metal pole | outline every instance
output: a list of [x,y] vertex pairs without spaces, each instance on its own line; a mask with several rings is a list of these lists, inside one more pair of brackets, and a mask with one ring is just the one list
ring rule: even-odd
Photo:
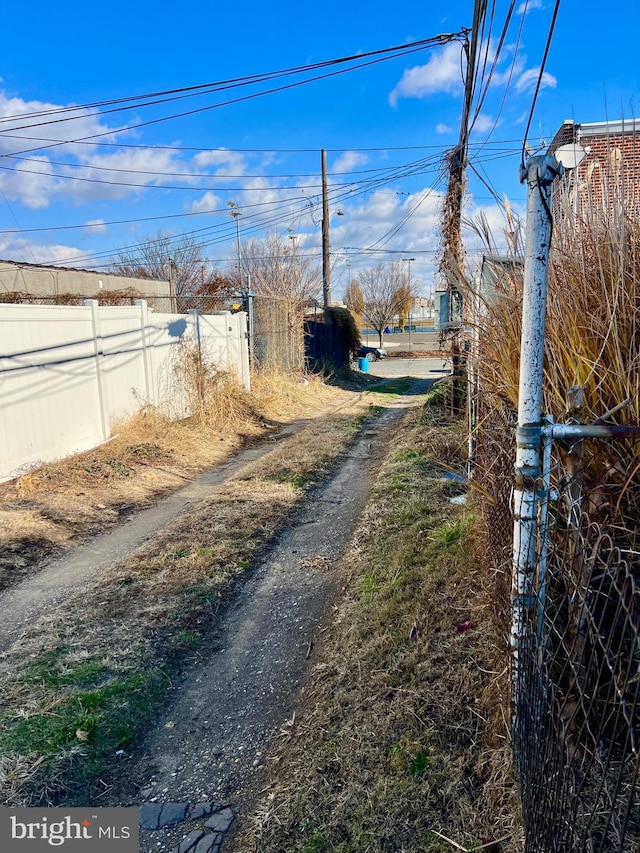
[[170,306],[170,310],[173,314],[177,312],[177,303],[175,283],[175,266],[173,258],[169,258],[169,288]]
[[549,526],[549,506],[551,486],[551,472],[553,437],[552,428],[554,419],[549,414],[544,417],[543,438],[543,460],[541,476],[541,503],[539,516],[540,534],[540,541],[538,563],[536,618],[536,634],[538,646],[544,646],[544,620],[546,603],[547,581],[548,536]]
[[513,500],[514,528],[513,536],[512,607],[511,643],[513,658],[512,683],[512,709],[517,708],[521,661],[520,656],[526,635],[529,615],[535,606],[535,576],[538,534],[538,496],[542,431],[542,395],[548,264],[551,233],[550,199],[552,181],[561,170],[554,157],[539,155],[530,158],[527,166],[522,166],[520,180],[527,183],[527,210],[519,389],[517,443]]
[[241,250],[240,236],[239,217],[242,215],[238,209],[232,210],[230,215],[234,218],[236,226],[236,234],[237,250],[238,264],[239,276],[240,290],[243,291],[243,277],[242,273]]
[[254,306],[255,292],[252,291],[251,286],[251,275],[249,271],[248,275],[247,290],[247,313],[249,344],[249,355],[251,367],[252,366],[255,352],[255,341],[254,336],[255,332],[254,319]]
[[329,212],[327,182],[326,150],[322,148],[321,155],[322,183],[323,215],[322,220],[322,264],[323,286],[323,307],[330,307],[332,299],[331,294],[330,246],[329,227]]

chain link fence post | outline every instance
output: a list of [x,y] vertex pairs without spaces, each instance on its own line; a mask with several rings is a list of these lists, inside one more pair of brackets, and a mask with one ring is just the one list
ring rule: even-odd
[[521,656],[530,615],[536,603],[534,580],[537,561],[538,529],[538,482],[540,475],[540,456],[542,433],[542,389],[548,265],[552,223],[550,210],[551,184],[561,168],[553,157],[538,155],[530,158],[528,164],[521,169],[521,182],[527,183],[527,210],[518,409],[517,441],[513,501],[514,529],[513,533],[512,612],[511,642],[512,650],[512,722],[517,717]]

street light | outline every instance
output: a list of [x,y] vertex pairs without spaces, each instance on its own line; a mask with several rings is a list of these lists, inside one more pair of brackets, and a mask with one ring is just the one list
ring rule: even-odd
[[408,272],[407,281],[409,290],[410,290],[411,282],[410,266],[412,262],[416,260],[415,258],[404,258],[403,257],[402,262],[407,262],[408,264]]
[[237,254],[238,260],[238,265],[240,284],[240,289],[242,292],[243,286],[242,266],[241,257],[240,230],[239,223],[239,218],[242,214],[237,204],[232,201],[228,202],[230,216],[234,218],[236,225]]
[[230,209],[229,214],[234,218],[236,225],[236,233],[238,264],[240,287],[240,291],[246,303],[248,334],[249,358],[251,363],[253,362],[254,348],[254,328],[253,299],[255,295],[251,290],[251,285],[250,272],[247,277],[247,285],[246,289],[244,288],[241,250],[239,217],[242,215],[238,205],[233,201],[229,201],[228,205]]

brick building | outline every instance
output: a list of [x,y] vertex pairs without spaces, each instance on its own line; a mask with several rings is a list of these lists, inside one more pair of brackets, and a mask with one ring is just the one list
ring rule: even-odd
[[586,155],[578,167],[567,171],[560,182],[554,188],[553,202],[554,214],[559,215],[563,205],[580,218],[589,212],[612,214],[623,211],[634,216],[640,215],[640,120],[632,119],[579,124],[571,120],[565,121],[556,134],[549,147],[549,153],[555,153],[560,146],[569,145],[579,146],[586,151]]

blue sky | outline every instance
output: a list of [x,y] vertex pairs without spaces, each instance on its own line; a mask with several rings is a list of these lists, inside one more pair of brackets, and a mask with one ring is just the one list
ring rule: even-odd
[[[35,0],[27,17],[17,5],[3,11],[4,36],[0,67],[0,258],[101,269],[119,248],[136,244],[161,229],[174,235],[194,231],[210,261],[224,268],[235,260],[235,224],[227,203],[240,205],[242,237],[260,237],[273,230],[297,236],[297,251],[320,259],[320,148],[328,149],[334,294],[339,297],[350,271],[393,259],[412,256],[411,273],[416,288],[426,295],[433,285],[445,151],[457,142],[462,102],[460,43],[456,41],[238,103],[219,106],[220,102],[299,80],[302,76],[114,112],[89,107],[65,122],[63,108],[260,74],[405,44],[472,26],[473,2],[429,2],[292,4],[277,9],[262,2],[166,5],[115,0],[106,5],[69,2],[55,5]],[[640,113],[634,39],[640,24],[640,4],[626,0],[607,7],[589,0],[562,0],[529,137],[533,148],[550,139],[565,118],[585,123]],[[499,196],[507,195],[516,211],[523,209],[524,193],[517,179],[522,141],[554,6],[549,0],[517,0],[509,27],[471,137],[470,160],[487,183],[470,170],[466,215],[486,215],[499,243],[503,216],[487,185]],[[490,69],[510,2],[497,0],[485,53]],[[466,243],[471,262],[480,249],[472,237]],[[192,109],[200,113],[158,121]],[[46,110],[47,116],[19,119]]]

